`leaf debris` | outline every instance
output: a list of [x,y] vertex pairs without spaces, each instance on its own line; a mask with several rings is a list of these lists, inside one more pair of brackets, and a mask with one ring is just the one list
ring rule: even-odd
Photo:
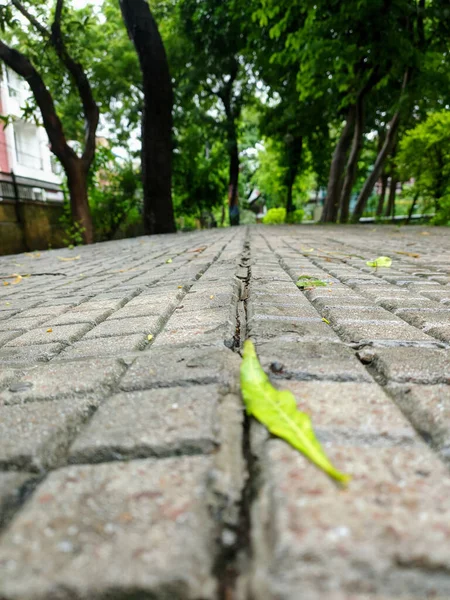
[[298,410],[294,396],[290,391],[279,391],[274,388],[259,362],[253,343],[248,339],[244,342],[243,353],[243,359],[240,370],[241,390],[247,414],[253,416],[264,425],[273,434],[285,440],[292,446],[304,454],[308,459],[334,479],[345,485],[351,477],[337,470],[328,459],[314,433],[309,415]]

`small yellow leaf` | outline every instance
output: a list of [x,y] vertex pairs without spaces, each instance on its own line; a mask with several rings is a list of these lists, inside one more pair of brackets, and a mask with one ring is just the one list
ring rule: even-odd
[[52,333],[53,331],[53,329],[51,328],[49,328],[45,331],[48,333]]
[[370,267],[379,268],[381,267],[390,268],[390,267],[392,263],[392,259],[388,257],[384,256],[381,256],[376,259],[372,261],[368,261],[367,260],[366,265]]
[[74,257],[56,257],[61,261],[73,261],[78,260],[80,259],[80,255],[78,255]]
[[151,341],[153,339],[153,335],[151,334],[150,333],[147,337],[148,341]]
[[213,299],[214,297],[214,295],[212,295],[211,294],[210,299]]
[[323,317],[322,320],[324,322],[329,325],[330,325],[330,321],[327,319]]
[[184,286],[180,285],[179,284],[178,289],[182,289],[183,287]]
[[429,232],[428,231],[425,231],[421,232],[421,235],[429,235]]
[[9,302],[5,302],[5,305],[9,306],[11,303]]
[[12,275],[15,279],[10,283],[15,284],[17,284],[21,282],[22,280],[22,276],[18,274],[14,274]]
[[6,286],[10,285],[9,282],[5,281],[4,280],[3,285]]
[[170,258],[166,260],[166,263],[170,264],[171,263],[174,261]]

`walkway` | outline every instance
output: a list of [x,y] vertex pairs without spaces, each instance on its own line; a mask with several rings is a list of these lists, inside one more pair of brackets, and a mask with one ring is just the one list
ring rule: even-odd
[[[291,226],[239,228],[118,241],[95,246],[0,257],[0,600],[378,600],[450,598],[450,230],[366,226],[348,227]],[[336,467],[354,476],[344,491],[283,442],[269,437],[262,426],[244,417],[239,392],[239,349],[246,336],[254,340],[262,363],[277,386],[294,391],[300,408],[310,413],[318,435]],[[301,274],[325,281],[325,286],[300,291],[294,283]],[[392,268],[373,269],[365,264],[381,255],[392,257]]]

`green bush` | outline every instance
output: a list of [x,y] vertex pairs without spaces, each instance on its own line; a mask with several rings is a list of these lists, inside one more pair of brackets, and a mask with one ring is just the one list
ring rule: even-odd
[[439,209],[436,215],[432,221],[434,225],[450,225],[450,194],[447,194],[440,199]]
[[285,222],[286,214],[286,208],[271,208],[263,218],[262,222],[265,224],[281,224]]
[[287,219],[286,217],[286,222],[292,224],[296,224],[301,223],[304,217],[304,210],[302,209],[296,209],[296,210],[288,214]]
[[290,213],[286,219],[286,208],[270,208],[262,221],[265,224],[271,224],[296,223],[301,223],[303,219],[304,215],[303,209],[298,209]]

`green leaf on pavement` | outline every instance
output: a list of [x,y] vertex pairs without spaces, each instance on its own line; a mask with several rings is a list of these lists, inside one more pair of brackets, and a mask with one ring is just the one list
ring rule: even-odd
[[390,267],[392,263],[392,259],[388,257],[382,256],[375,259],[377,260],[372,261],[368,261],[366,262],[367,266],[372,267],[378,268],[381,267],[389,268]]
[[315,436],[309,415],[298,410],[294,396],[290,391],[278,391],[272,386],[268,377],[260,365],[253,343],[248,340],[244,343],[243,354],[243,359],[240,370],[241,390],[247,414],[253,416],[264,425],[273,434],[283,439],[306,456],[313,463],[324,471],[331,477],[344,484],[349,481],[350,476],[336,470],[327,457]]
[[301,275],[296,283],[296,284],[300,289],[325,286],[327,285],[327,283],[323,281],[307,275]]

